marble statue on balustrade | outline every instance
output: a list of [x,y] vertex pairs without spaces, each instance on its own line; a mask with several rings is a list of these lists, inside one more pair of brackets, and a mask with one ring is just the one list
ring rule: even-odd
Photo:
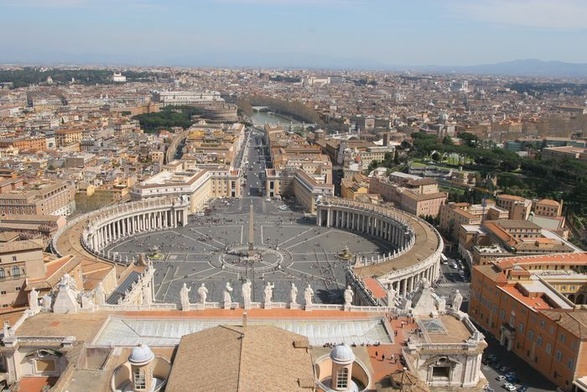
[[104,290],[102,282],[99,282],[97,286],[94,289],[94,300],[95,304],[100,305],[104,305],[106,301],[106,297],[105,290]]
[[391,284],[390,284],[389,288],[387,291],[387,306],[390,307],[395,307],[395,302],[396,292]]
[[77,284],[75,280],[72,276],[67,273],[60,278],[59,286],[62,286],[73,291],[77,293]]
[[232,285],[231,287],[230,282],[227,282],[224,289],[223,298],[223,304],[225,309],[230,309],[231,305],[232,305],[232,299],[231,294],[233,290]]
[[82,293],[80,297],[81,301],[81,308],[85,310],[94,310],[95,303],[94,301],[94,297],[91,292],[86,292],[88,293]]
[[267,282],[265,287],[264,290],[264,300],[265,304],[270,304],[272,301],[272,299],[274,284]]
[[34,287],[30,292],[29,295],[28,301],[30,310],[34,312],[35,313],[39,311],[38,293]]
[[152,294],[151,285],[149,284],[145,285],[142,288],[143,305],[150,305],[152,302]]
[[63,274],[58,285],[58,289],[53,306],[53,313],[77,313],[80,307],[78,300],[78,294],[76,287],[75,280],[68,274]]
[[189,295],[190,290],[191,292],[191,286],[189,289],[186,284],[187,283],[184,283],[182,289],[181,287],[180,293],[181,309],[185,311],[190,310]]
[[241,288],[242,290],[243,303],[244,309],[250,309],[251,307],[251,293],[252,287],[251,289],[252,282],[248,279],[244,282],[243,283]]
[[49,312],[50,311],[52,306],[53,298],[50,294],[47,294],[42,297],[42,305],[43,311]]
[[463,297],[459,290],[457,289],[456,288],[452,301],[452,309],[455,311],[459,311],[461,307],[463,299]]
[[298,289],[295,284],[295,283],[292,282],[290,292],[290,306],[293,305],[297,305],[297,299]]
[[346,306],[350,306],[352,303],[353,298],[354,294],[351,288],[351,286],[347,286],[347,287],[344,292],[344,305]]
[[313,303],[313,300],[314,292],[310,284],[309,283],[304,291],[304,296],[306,308],[311,307]]
[[430,284],[427,278],[426,279],[425,277],[420,280],[420,286],[425,289],[429,288],[430,286]]
[[199,301],[200,304],[205,305],[208,293],[208,289],[205,287],[205,283],[201,283],[201,285],[198,289]]

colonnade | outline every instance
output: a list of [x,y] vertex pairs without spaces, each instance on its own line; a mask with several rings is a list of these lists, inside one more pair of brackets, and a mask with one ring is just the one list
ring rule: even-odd
[[438,276],[438,267],[433,265],[426,268],[420,272],[402,279],[392,281],[388,283],[389,287],[393,289],[397,294],[405,297],[406,294],[416,290],[420,282],[425,278],[428,282],[432,282],[436,280]]
[[[323,198],[317,207],[317,225],[355,231],[377,237],[394,245],[398,249],[388,254],[384,254],[362,262],[361,266],[388,263],[389,269],[375,276],[386,289],[393,289],[396,294],[404,297],[418,288],[418,284],[424,279],[430,282],[435,282],[440,275],[440,258],[444,245],[441,237],[433,227],[421,219],[405,212],[399,210],[336,198]],[[414,230],[418,228],[419,236]],[[395,263],[401,258],[401,263]],[[397,268],[401,264],[403,268]]]
[[[186,225],[188,221],[189,203],[171,198],[157,198],[106,208],[94,213],[88,214],[87,225],[82,232],[81,241],[82,246],[89,252],[103,258],[112,259],[110,253],[104,252],[104,248],[110,243],[131,236],[146,232],[170,229]],[[115,257],[111,261],[122,262]]]
[[126,216],[112,217],[115,219],[110,219],[92,230],[88,230],[86,240],[89,246],[95,250],[100,250],[110,243],[126,237],[149,231],[166,229],[178,227],[178,222],[182,227],[188,220],[183,218],[184,211],[173,208],[167,210],[145,211]]
[[392,243],[401,249],[413,243],[413,233],[410,227],[406,223],[395,220],[392,217],[380,214],[351,209],[345,207],[338,206],[333,208],[321,209],[326,213],[318,213],[317,222],[318,226],[334,227],[349,230],[358,231],[364,234],[371,235]]

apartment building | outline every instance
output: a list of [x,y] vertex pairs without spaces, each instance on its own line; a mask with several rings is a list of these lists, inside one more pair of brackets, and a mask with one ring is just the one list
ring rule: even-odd
[[[553,382],[566,390],[570,390],[575,380],[587,376],[587,282],[585,274],[587,270],[587,253],[574,253],[519,257],[509,257],[490,264],[474,266],[472,272],[469,315],[476,323],[496,337],[508,350],[512,351]],[[571,294],[558,291],[564,286],[566,291],[573,287]]]
[[369,185],[369,193],[380,194],[384,201],[393,203],[398,208],[411,213],[417,216],[430,216],[435,217],[439,215],[441,206],[445,204],[448,194],[444,192],[439,192],[437,180],[429,179],[398,172],[393,172],[389,177],[376,175],[371,178]]
[[301,204],[308,213],[312,214],[316,214],[316,203],[321,197],[334,196],[334,186],[326,181],[326,176],[321,176],[311,175],[301,170],[297,170],[293,179],[293,189],[297,202]]
[[208,165],[190,166],[190,162],[173,161],[161,172],[144,181],[138,183],[133,186],[130,193],[132,200],[142,200],[148,198],[165,196],[181,198],[185,196],[190,203],[190,213],[200,211],[209,199],[220,197],[241,197],[241,182],[240,171],[217,165]]
[[64,147],[69,146],[73,144],[77,144],[81,142],[83,137],[83,131],[80,129],[60,129],[55,132],[55,138],[57,147]]
[[46,183],[38,183],[24,184],[20,179],[14,179],[7,182],[1,182],[6,186],[0,186],[0,213],[8,215],[61,215],[66,216],[75,212],[75,190],[74,186],[64,181],[58,180]]
[[528,218],[530,214],[532,206],[532,201],[519,196],[505,194],[501,194],[496,196],[496,202],[497,206],[504,209],[509,211],[509,215],[510,219],[521,220],[529,219]]
[[359,195],[365,195],[369,193],[369,178],[366,176],[358,173],[349,177],[345,177],[341,182],[341,197],[345,199],[355,200],[361,196]]
[[20,150],[41,151],[45,150],[47,147],[47,139],[43,136],[35,136],[27,135],[29,136],[10,138],[6,138],[0,139],[0,148],[4,149],[7,148],[15,148]]
[[551,199],[541,199],[533,202],[532,210],[536,216],[553,217],[559,217],[562,215],[563,201],[559,202]]
[[28,240],[5,243],[0,245],[0,307],[15,307],[27,305],[27,297],[25,292],[26,280],[30,278],[39,278],[45,275],[44,257],[43,254],[44,244],[40,241]]

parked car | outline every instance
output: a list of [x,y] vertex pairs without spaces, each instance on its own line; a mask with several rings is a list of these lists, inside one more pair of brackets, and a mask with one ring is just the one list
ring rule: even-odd
[[529,387],[527,385],[523,385],[519,387],[518,386],[517,391],[520,392],[525,392],[527,391]]
[[506,378],[506,376],[502,375],[498,375],[496,378],[497,381],[504,381]]
[[503,386],[506,390],[511,391],[516,391],[516,386],[510,383],[505,383]]

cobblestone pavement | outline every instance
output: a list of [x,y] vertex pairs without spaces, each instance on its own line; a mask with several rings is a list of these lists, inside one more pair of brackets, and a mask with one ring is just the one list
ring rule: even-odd
[[[386,253],[394,249],[390,244],[373,237],[369,238],[337,229],[315,226],[315,219],[307,217],[293,205],[289,206],[281,201],[269,201],[260,197],[248,197],[244,199],[216,200],[211,204],[211,214],[202,216],[191,216],[188,226],[175,229],[142,234],[110,245],[107,249],[123,256],[135,257],[142,253],[153,257],[155,270],[155,299],[159,302],[179,303],[179,292],[184,283],[190,288],[190,302],[197,302],[197,288],[204,282],[209,291],[207,301],[221,302],[225,285],[229,281],[233,288],[232,299],[242,303],[241,285],[248,278],[252,283],[252,302],[263,302],[266,282],[274,283],[273,302],[289,302],[292,283],[298,288],[297,303],[303,303],[303,291],[309,283],[315,294],[314,303],[343,303],[342,295],[345,285],[345,271],[350,261],[340,255],[347,246],[351,255],[370,257],[379,253]],[[251,203],[254,211],[254,256],[248,257],[249,213]]]

